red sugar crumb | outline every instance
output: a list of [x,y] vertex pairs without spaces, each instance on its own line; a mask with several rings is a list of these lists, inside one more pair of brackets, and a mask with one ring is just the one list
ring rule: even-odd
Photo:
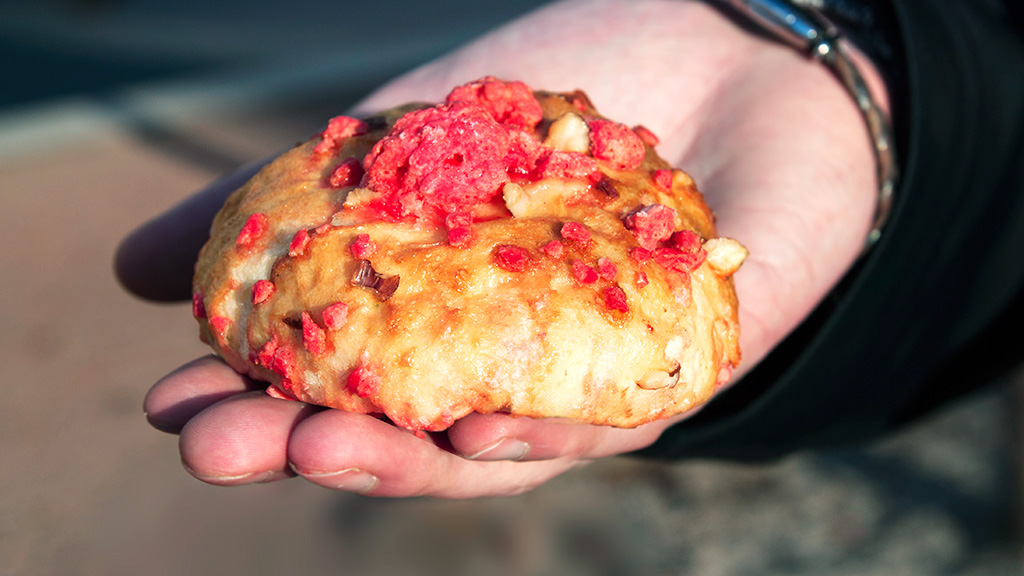
[[252,294],[252,304],[255,305],[263,303],[273,295],[276,289],[274,284],[268,280],[259,280],[253,284],[251,292]]
[[572,272],[577,281],[584,284],[588,284],[596,282],[599,277],[598,271],[587,265],[582,261],[577,259],[572,262]]
[[589,118],[587,122],[590,132],[591,154],[614,170],[631,170],[639,167],[644,158],[645,150],[642,142],[635,132],[624,125],[607,120],[596,118]]
[[334,188],[341,188],[357,185],[364,175],[364,169],[361,162],[358,159],[349,157],[336,166],[329,176],[328,181],[329,185]]
[[323,310],[321,315],[326,329],[333,331],[338,330],[344,326],[347,322],[348,316],[348,305],[343,302],[337,302],[327,307]]
[[660,143],[660,139],[651,131],[643,125],[636,125],[632,129],[637,135],[643,143],[652,148],[656,146]]
[[609,286],[603,290],[605,305],[610,310],[621,312],[628,312],[629,308],[625,292],[618,286]]
[[347,389],[362,398],[368,398],[374,396],[379,392],[382,382],[381,378],[366,367],[362,366],[352,371],[348,376],[346,385]]
[[524,248],[512,245],[500,245],[495,248],[494,256],[496,264],[503,269],[512,272],[524,272],[530,262],[530,256],[528,251]]
[[553,240],[545,244],[541,249],[541,251],[550,256],[557,259],[562,257],[564,253],[564,245],[559,240]]
[[295,353],[293,349],[281,343],[279,338],[275,333],[271,340],[265,343],[255,355],[255,363],[269,369],[281,377],[280,388],[287,395],[292,388],[292,378],[296,367]]
[[267,341],[258,351],[256,354],[254,363],[268,368],[272,366],[274,357],[280,346],[280,342],[278,336],[274,334],[271,340]]
[[207,319],[207,313],[204,302],[204,295],[200,292],[192,294],[192,306],[193,316],[197,319]]
[[355,238],[349,247],[352,254],[356,259],[365,260],[376,254],[377,250],[377,246],[370,238],[369,234],[365,233],[360,233]]
[[428,218],[436,217],[489,201],[499,194],[504,183],[509,181],[505,159],[511,143],[507,128],[494,120],[488,111],[476,104],[458,101],[453,103],[411,112],[399,119],[387,136],[377,143],[365,159],[366,185],[379,195],[370,204],[397,219],[413,215]]
[[651,262],[653,258],[653,254],[650,250],[640,247],[633,247],[629,253],[630,259],[639,266],[645,265]]
[[509,129],[508,133],[509,137],[509,146],[504,158],[507,174],[513,177],[530,178],[536,178],[537,167],[541,158],[550,153],[550,148],[545,147],[533,135],[519,129]]
[[489,76],[453,89],[447,98],[447,103],[460,102],[472,102],[486,109],[496,121],[528,130],[533,130],[543,117],[543,111],[532,90],[523,82],[505,82]]
[[307,312],[303,311],[301,315],[302,322],[303,346],[308,352],[316,356],[323,355],[326,351],[327,347],[325,331],[313,320]]
[[707,255],[706,251],[702,249],[694,252],[683,251],[676,248],[660,248],[653,252],[654,261],[666,268],[680,272],[689,273],[698,268],[704,261]]
[[578,222],[571,221],[564,224],[559,232],[564,239],[585,247],[589,244],[591,237],[590,231],[582,224]]
[[276,333],[255,354],[254,363],[269,369],[281,377],[280,387],[286,392],[292,389],[292,377],[296,366],[295,353],[291,347],[282,344]]
[[368,127],[365,122],[357,119],[345,116],[340,116],[330,119],[327,126],[321,133],[322,140],[314,147],[314,154],[327,154],[335,152],[347,138],[359,135],[364,134],[368,131]]
[[472,238],[472,232],[470,228],[466,227],[464,228],[453,228],[448,231],[448,241],[451,246],[458,247],[463,247],[469,245]]
[[638,271],[636,274],[635,283],[638,288],[643,288],[649,284],[649,279],[646,273],[642,271]]
[[662,169],[655,171],[653,178],[655,183],[661,188],[667,190],[671,190],[673,181],[673,175],[671,170]]
[[246,221],[239,233],[236,239],[236,247],[241,248],[249,248],[266,232],[269,221],[268,217],[262,213],[253,213]]
[[472,230],[471,228],[473,215],[469,212],[463,211],[449,213],[445,218],[445,225],[448,231],[448,240],[450,245],[460,247],[468,245],[472,237]]
[[310,241],[310,235],[306,229],[300,229],[293,237],[289,245],[289,256],[294,258],[303,254]]
[[225,317],[219,316],[214,316],[209,318],[209,323],[215,334],[219,335],[223,335],[227,328],[231,323],[230,319]]
[[569,180],[587,180],[593,182],[599,181],[602,175],[599,170],[599,166],[596,160],[586,155],[576,152],[568,152],[555,150],[540,160],[537,166],[537,179],[550,178]]
[[632,230],[639,244],[645,249],[652,250],[657,247],[658,242],[669,239],[674,231],[676,224],[676,212],[673,208],[659,204],[653,204],[644,207],[626,217],[625,224],[628,229]]
[[679,250],[690,253],[694,253],[703,250],[701,239],[696,233],[690,230],[682,230],[673,234],[670,239],[672,246]]
[[269,366],[271,370],[283,377],[290,377],[295,367],[294,355],[294,351],[290,348],[282,346],[276,349]]
[[610,281],[614,281],[617,275],[617,268],[613,262],[607,257],[598,258],[598,273],[601,278]]
[[285,346],[279,346],[275,351],[268,367],[282,378],[281,385],[286,391],[292,389],[292,378],[296,367],[295,353],[292,348]]

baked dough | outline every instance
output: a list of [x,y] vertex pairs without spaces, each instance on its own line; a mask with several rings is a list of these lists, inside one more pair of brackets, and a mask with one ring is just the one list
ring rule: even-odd
[[524,84],[485,78],[454,89],[443,104],[411,104],[364,120],[339,116],[320,134],[284,153],[231,195],[216,217],[195,269],[193,309],[203,339],[237,371],[267,383],[270,395],[361,413],[378,414],[409,430],[440,431],[471,412],[566,418],[594,424],[632,427],[690,410],[708,400],[740,361],[736,299],[730,277],[747,254],[735,240],[716,237],[712,214],[689,175],[666,164],[653,150],[657,137],[642,127],[629,128],[600,116],[583,93],[534,92]]

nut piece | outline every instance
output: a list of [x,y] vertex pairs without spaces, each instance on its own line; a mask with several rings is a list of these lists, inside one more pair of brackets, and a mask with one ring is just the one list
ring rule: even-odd
[[522,217],[528,214],[530,206],[530,199],[523,187],[517,184],[509,182],[505,184],[502,189],[503,199],[507,207],[514,217]]
[[553,122],[549,129],[548,135],[544,142],[545,145],[560,151],[569,152],[588,153],[590,148],[589,129],[586,123],[579,115],[572,113],[566,113],[557,120]]
[[512,215],[517,218],[525,218],[546,215],[561,215],[565,210],[566,200],[571,198],[585,191],[587,186],[586,182],[579,182],[560,180],[543,180],[522,185],[507,182],[502,188],[503,201]]
[[748,251],[744,246],[734,239],[720,237],[711,239],[704,243],[704,247],[708,254],[707,262],[710,266],[719,276],[726,278],[735,273],[748,255]]
[[400,279],[399,275],[386,276],[382,275],[376,271],[368,260],[359,260],[359,266],[351,278],[351,284],[368,288],[374,291],[381,301],[386,301],[394,294],[399,285]]
[[640,380],[636,382],[637,386],[645,390],[656,390],[668,387],[673,387],[678,383],[680,375],[680,365],[677,363],[672,371],[668,372],[660,370],[654,370],[649,372]]

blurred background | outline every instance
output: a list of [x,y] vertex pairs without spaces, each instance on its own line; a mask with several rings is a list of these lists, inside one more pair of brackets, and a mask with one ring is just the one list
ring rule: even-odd
[[694,461],[669,466],[623,458],[595,463],[521,497],[463,502],[414,499],[383,501],[330,492],[300,481],[227,489],[201,484],[180,468],[175,437],[149,428],[140,407],[148,385],[182,363],[203,353],[188,306],[143,303],[122,292],[111,274],[111,258],[121,236],[215,177],[304,138],[381,82],[541,3],[525,0],[497,3],[454,0],[426,3],[389,0],[370,3],[165,0],[0,1],[0,244],[7,247],[0,255],[0,575],[346,574],[509,574],[888,575],[892,574],[1017,575],[1022,570],[1021,377],[971,397],[892,437],[868,446],[794,456],[764,466]]

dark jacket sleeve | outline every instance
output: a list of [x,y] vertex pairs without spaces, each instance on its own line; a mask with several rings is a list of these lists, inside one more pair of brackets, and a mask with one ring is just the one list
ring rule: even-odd
[[898,149],[902,154],[902,178],[892,218],[881,240],[807,320],[758,367],[695,416],[667,431],[644,455],[665,458],[702,457],[768,460],[798,450],[866,440],[897,427],[940,405],[999,378],[1024,359],[1024,168],[1024,54],[1019,15],[991,3],[962,0],[894,0],[890,6],[896,41],[886,55]]

